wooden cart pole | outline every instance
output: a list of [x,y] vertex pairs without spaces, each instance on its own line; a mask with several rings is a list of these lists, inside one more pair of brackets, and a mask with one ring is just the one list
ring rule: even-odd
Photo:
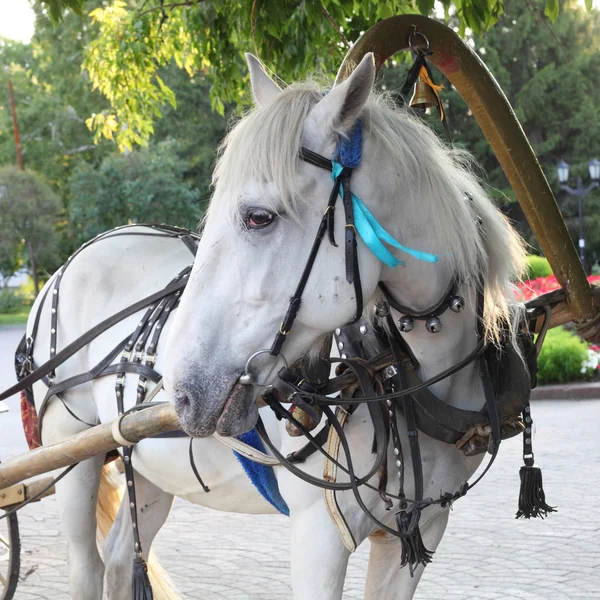
[[[122,445],[113,437],[113,422],[93,427],[54,445],[37,448],[0,464],[0,489],[6,488],[29,478],[77,463],[99,454],[104,454]],[[169,403],[144,409],[124,416],[120,424],[120,431],[125,439],[135,442],[165,432],[177,430],[181,428],[174,409]]]
[[[589,284],[573,243],[544,174],[515,114],[499,85],[476,53],[452,30],[441,23],[419,15],[401,15],[384,20],[370,28],[349,50],[339,71],[336,84],[346,78],[366,53],[373,52],[378,70],[388,58],[399,51],[408,49],[409,35],[415,30],[428,38],[433,54],[427,59],[444,74],[465,100],[495,153],[520,203],[532,229],[560,284],[564,288],[568,305],[574,320],[584,322],[596,316],[596,309],[592,301]],[[412,43],[416,46],[423,46],[423,39],[416,35]]]

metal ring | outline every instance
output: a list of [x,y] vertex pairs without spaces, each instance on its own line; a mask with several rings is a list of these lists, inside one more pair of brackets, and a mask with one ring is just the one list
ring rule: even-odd
[[117,443],[121,446],[128,447],[134,445],[136,442],[131,441],[124,437],[121,431],[120,425],[123,418],[126,414],[121,414],[117,419],[112,422],[111,431],[112,436]]
[[[408,42],[410,49],[418,54],[431,54],[431,50],[430,43],[428,39],[424,33],[417,31],[415,26],[413,26],[413,32],[409,34]],[[413,47],[413,39],[417,36],[421,37],[425,41],[426,45],[425,50],[418,48]]]
[[[272,385],[267,385],[259,384],[255,381],[253,379],[252,375],[249,371],[249,367],[252,361],[257,357],[263,354],[271,354],[270,349],[262,349],[252,354],[247,360],[244,368],[244,372],[240,378],[247,376],[247,383],[244,385],[252,385],[259,388],[266,390],[271,390],[274,386]],[[279,357],[283,360],[284,366],[287,370],[289,367],[287,361],[284,355],[281,353],[273,358],[277,359]]]

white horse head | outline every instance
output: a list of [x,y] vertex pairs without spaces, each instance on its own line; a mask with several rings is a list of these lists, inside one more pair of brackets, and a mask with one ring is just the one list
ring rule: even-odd
[[[398,301],[420,311],[438,302],[452,279],[460,282],[463,295],[470,300],[468,310],[448,315],[443,331],[434,337],[419,326],[406,336],[425,370],[433,373],[463,357],[476,344],[474,302],[476,286],[483,280],[486,298],[485,324],[488,338],[495,339],[502,324],[510,320],[510,276],[522,266],[523,249],[516,235],[482,190],[471,172],[466,154],[447,149],[426,126],[393,104],[388,97],[372,92],[376,72],[372,55],[366,55],[348,79],[325,94],[314,82],[299,83],[280,91],[253,56],[248,59],[256,108],[238,122],[223,142],[214,176],[214,192],[193,271],[175,317],[168,344],[165,384],[185,430],[192,435],[237,435],[253,427],[257,418],[257,387],[241,385],[238,380],[250,355],[271,345],[305,265],[334,183],[326,172],[298,158],[302,146],[333,160],[339,141],[349,135],[360,117],[363,131],[362,159],[351,178],[352,191],[391,235],[405,246],[440,256],[438,262],[422,262],[411,255],[394,251],[401,264],[394,269],[380,261],[359,237],[358,258],[365,302],[374,297],[382,281]],[[299,358],[323,335],[351,320],[357,307],[354,288],[345,278],[344,228],[343,209],[338,206],[334,232],[340,247],[322,242],[302,297],[302,305],[282,352],[289,364]],[[260,383],[273,383],[282,359],[262,356],[252,366],[260,371]]]

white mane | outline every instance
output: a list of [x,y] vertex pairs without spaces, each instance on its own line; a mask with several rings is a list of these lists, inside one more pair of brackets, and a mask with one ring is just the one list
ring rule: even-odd
[[[488,339],[497,342],[502,329],[512,329],[512,322],[519,312],[511,283],[523,274],[525,253],[522,241],[504,217],[496,208],[471,170],[472,159],[468,153],[447,148],[427,126],[404,110],[397,108],[387,95],[373,92],[362,113],[364,143],[370,154],[394,157],[396,171],[403,184],[397,195],[403,223],[426,223],[437,248],[449,257],[451,267],[459,281],[477,283],[481,277],[485,285],[485,326]],[[296,218],[300,197],[295,183],[304,122],[309,112],[322,97],[321,87],[310,81],[292,85],[285,89],[274,103],[266,108],[254,108],[236,124],[221,145],[212,184],[226,181],[228,194],[219,196],[219,202],[227,202],[232,215],[237,214],[242,186],[251,179],[274,183],[280,199],[289,217]],[[362,199],[369,206],[369,198]]]

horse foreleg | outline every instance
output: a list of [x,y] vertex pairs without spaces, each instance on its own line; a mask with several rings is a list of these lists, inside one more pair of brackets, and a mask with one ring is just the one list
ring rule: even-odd
[[291,516],[292,532],[291,558],[292,564],[292,577],[294,600],[341,600],[345,576],[350,553],[343,544],[333,522],[326,509],[325,503],[321,499],[305,509],[292,510]]
[[[108,534],[104,547],[104,554],[107,572],[107,590],[109,600],[131,600],[132,569],[134,556],[134,546],[131,516],[128,496],[125,494],[113,526]],[[173,496],[163,491],[136,471],[135,476],[136,501],[138,508],[138,525],[144,558],[148,561],[151,545],[156,535],[168,517],[173,501]],[[156,588],[162,578],[158,572],[157,577],[153,577],[154,593],[155,599],[169,597],[169,592],[163,593]],[[152,576],[153,569],[149,564],[149,571]],[[167,589],[168,584],[164,582]]]
[[57,485],[57,497],[60,507],[62,521],[68,543],[70,595],[79,600],[101,600],[103,591],[104,566],[96,545],[96,506],[98,489],[104,454],[82,462]]
[[[407,566],[401,567],[401,558],[402,552],[401,541],[391,534],[373,534],[370,538],[371,546],[365,592],[365,600],[408,600],[412,599],[424,570],[424,566],[418,566],[412,578]],[[449,511],[446,509],[434,515],[422,523],[420,528],[423,541],[426,548],[432,551],[436,549],[443,536],[447,524]]]

